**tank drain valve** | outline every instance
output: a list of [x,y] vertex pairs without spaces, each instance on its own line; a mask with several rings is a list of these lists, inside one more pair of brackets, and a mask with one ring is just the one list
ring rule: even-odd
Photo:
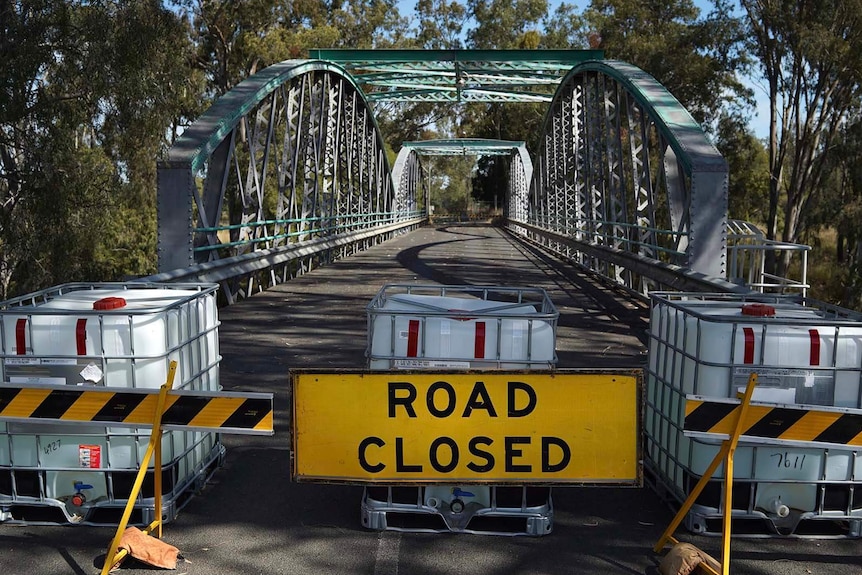
[[452,490],[454,498],[450,503],[450,510],[454,513],[460,513],[464,510],[465,506],[464,501],[460,498],[465,497],[474,497],[474,494],[471,492],[464,491],[457,487]]
[[782,503],[780,496],[774,498],[770,500],[767,506],[767,510],[775,514],[780,518],[784,518],[788,516],[790,511],[788,506]]
[[93,486],[79,481],[75,481],[74,486],[76,492],[71,499],[72,504],[79,507],[83,505],[86,501],[86,495],[82,492],[85,490],[93,489]]

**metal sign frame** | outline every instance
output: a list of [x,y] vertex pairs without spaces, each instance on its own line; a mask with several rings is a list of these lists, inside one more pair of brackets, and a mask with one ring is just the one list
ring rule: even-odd
[[[292,401],[292,476],[295,481],[361,484],[444,484],[452,483],[498,485],[592,485],[642,487],[642,459],[641,432],[643,396],[642,370],[558,370],[554,371],[430,370],[403,370],[393,371],[304,369],[291,371],[289,384]],[[607,448],[613,437],[619,441],[619,449]],[[582,425],[572,424],[581,418]]]

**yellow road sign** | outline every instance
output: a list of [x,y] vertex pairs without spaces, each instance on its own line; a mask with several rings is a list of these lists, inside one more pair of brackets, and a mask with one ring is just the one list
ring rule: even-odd
[[[159,390],[62,386],[32,386],[28,387],[3,384],[0,388],[0,420],[56,421],[98,423],[114,426],[148,427],[152,425],[155,415]],[[166,397],[165,409],[162,419],[163,427],[170,429],[205,429],[244,434],[273,434],[272,394],[182,391],[169,391]]]
[[640,485],[640,398],[641,380],[640,371],[592,372],[559,371],[553,372],[328,372],[305,370],[292,372],[294,479],[378,483],[456,482],[463,483],[560,483]]
[[[742,438],[773,442],[814,443],[853,446],[862,446],[862,410],[823,407],[751,404],[748,409],[743,425]],[[688,435],[713,435],[728,436],[735,423],[740,403],[731,399],[707,399],[697,396],[688,396],[686,403],[686,414],[683,431]]]

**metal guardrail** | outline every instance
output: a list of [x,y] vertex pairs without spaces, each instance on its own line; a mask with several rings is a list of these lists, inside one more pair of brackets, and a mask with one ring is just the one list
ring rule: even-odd
[[[565,258],[570,257],[566,251],[574,250],[613,266],[618,266],[654,282],[663,289],[682,291],[741,293],[794,293],[805,297],[810,286],[807,280],[808,256],[811,247],[803,244],[766,240],[757,228],[748,222],[730,220],[727,253],[729,262],[726,277],[709,276],[680,266],[660,261],[629,251],[576,239],[569,235],[552,232],[545,227],[519,222],[509,222],[506,227],[521,237],[526,232],[529,239]],[[801,278],[774,275],[765,271],[766,254],[770,251],[776,252],[787,251],[799,258],[798,268]],[[560,250],[563,246],[570,250]]]
[[[751,223],[740,220],[728,220],[727,248],[728,260],[727,279],[735,283],[742,283],[754,290],[763,293],[797,293],[805,297],[810,286],[807,279],[808,263],[808,253],[812,247],[807,245],[766,239],[761,230]],[[766,257],[771,251],[779,257],[784,253],[790,252],[790,260],[794,263],[794,256],[798,256],[799,278],[777,275],[766,272]]]
[[[316,257],[360,242],[378,239],[389,234],[405,231],[422,223],[425,218],[416,218],[376,228],[356,231],[265,250],[261,250],[160,273],[135,280],[142,282],[192,282],[215,283],[237,280],[261,273],[274,273],[276,267]],[[228,303],[234,303],[236,296],[243,294],[236,290],[222,290],[228,298]]]
[[730,282],[724,278],[711,276],[672,264],[662,262],[637,254],[605,246],[599,246],[580,241],[522,222],[511,222],[506,226],[517,235],[523,238],[523,231],[528,232],[526,237],[537,243],[544,249],[553,251],[566,258],[568,257],[553,246],[563,246],[582,252],[590,257],[601,259],[612,265],[620,266],[636,274],[650,279],[663,289],[679,291],[715,292],[749,294],[753,292],[748,287]]

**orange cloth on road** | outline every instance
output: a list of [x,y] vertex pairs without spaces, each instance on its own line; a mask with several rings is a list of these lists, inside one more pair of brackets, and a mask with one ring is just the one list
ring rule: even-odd
[[119,544],[119,549],[126,549],[130,556],[149,565],[166,569],[176,569],[179,552],[177,548],[157,538],[148,535],[136,527],[129,527],[124,531]]

